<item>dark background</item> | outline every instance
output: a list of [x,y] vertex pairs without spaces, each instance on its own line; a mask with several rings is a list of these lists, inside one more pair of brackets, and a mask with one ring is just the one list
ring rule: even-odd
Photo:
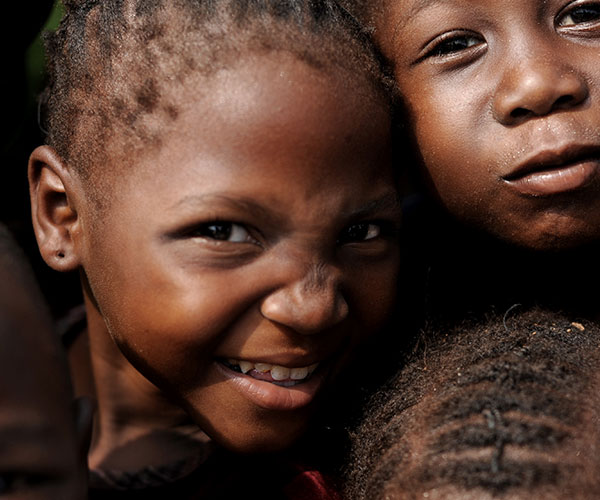
[[81,301],[77,273],[67,274],[57,273],[46,266],[40,257],[32,230],[27,179],[27,165],[29,155],[34,148],[44,142],[44,136],[38,124],[38,97],[45,84],[43,41],[40,32],[55,29],[63,12],[61,4],[46,0],[11,2],[3,6],[4,28],[0,30],[4,52],[1,88],[3,98],[1,143],[0,220],[9,228],[28,257],[53,315],[57,318],[65,314],[68,309]]

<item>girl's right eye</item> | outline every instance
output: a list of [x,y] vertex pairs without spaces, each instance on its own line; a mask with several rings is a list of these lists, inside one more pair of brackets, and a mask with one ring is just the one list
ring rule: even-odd
[[254,243],[255,239],[250,234],[248,230],[242,225],[231,222],[213,221],[214,222],[205,223],[195,227],[192,231],[189,232],[189,236],[194,237],[198,237],[206,239],[234,243]]
[[344,229],[337,242],[344,244],[347,243],[356,243],[365,242],[380,237],[382,233],[382,226],[379,224],[365,222],[363,223],[359,223],[353,224]]
[[419,59],[436,58],[459,56],[463,54],[460,54],[482,46],[486,42],[481,36],[471,32],[457,31],[446,33],[434,39],[425,46],[424,51],[424,55]]

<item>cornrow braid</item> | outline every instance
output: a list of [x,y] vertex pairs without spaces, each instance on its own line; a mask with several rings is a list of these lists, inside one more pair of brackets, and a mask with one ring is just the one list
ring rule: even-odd
[[561,315],[540,310],[524,311],[506,322],[502,317],[488,318],[483,322],[465,324],[453,329],[433,329],[424,335],[419,350],[386,388],[374,396],[363,421],[353,435],[353,455],[348,470],[348,499],[382,499],[434,498],[526,498],[599,498],[600,486],[596,472],[599,466],[596,449],[600,442],[600,434],[596,429],[600,406],[598,397],[600,328],[590,323],[583,324]]
[[[110,144],[115,142],[124,159],[134,153],[137,145],[159,145],[164,124],[177,119],[184,104],[176,100],[177,89],[192,77],[205,78],[236,63],[244,54],[253,52],[286,51],[324,72],[342,70],[351,74],[348,85],[354,80],[366,81],[374,92],[387,100],[393,81],[381,69],[379,55],[357,21],[333,0],[66,0],[64,17],[57,31],[47,36],[49,82],[44,94],[44,127],[47,131],[47,143],[55,148],[69,166],[86,179],[94,166],[105,165]],[[198,94],[202,96],[203,86],[197,84]]]

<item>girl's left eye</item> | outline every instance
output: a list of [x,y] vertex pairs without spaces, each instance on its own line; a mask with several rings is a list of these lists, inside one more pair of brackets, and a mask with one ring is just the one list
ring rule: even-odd
[[225,222],[215,221],[200,225],[192,231],[191,236],[220,241],[224,241],[233,243],[252,242],[253,239],[247,229],[242,225],[230,222]]
[[381,235],[382,231],[381,225],[373,223],[368,223],[359,223],[350,225],[343,230],[339,238],[339,244],[367,241],[377,238]]
[[579,3],[571,6],[561,12],[557,19],[557,26],[562,27],[570,27],[585,24],[597,23],[600,22],[600,2],[590,2],[586,3]]

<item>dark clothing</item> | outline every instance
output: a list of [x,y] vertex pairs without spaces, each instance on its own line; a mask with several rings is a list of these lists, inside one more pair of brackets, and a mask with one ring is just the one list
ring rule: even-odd
[[[267,500],[341,500],[332,482],[317,470],[297,465],[281,458],[271,457],[236,456],[221,449],[189,474],[179,477],[180,469],[186,464],[176,464],[172,467],[148,468],[136,475],[123,474],[108,478],[95,472],[91,473],[90,500],[162,500],[166,499],[187,500],[237,500],[243,498]],[[142,487],[145,480],[153,486]],[[128,482],[132,489],[118,489],[126,487]],[[173,480],[169,480],[169,474],[173,474]],[[164,481],[162,485],[157,484],[160,480]]]

